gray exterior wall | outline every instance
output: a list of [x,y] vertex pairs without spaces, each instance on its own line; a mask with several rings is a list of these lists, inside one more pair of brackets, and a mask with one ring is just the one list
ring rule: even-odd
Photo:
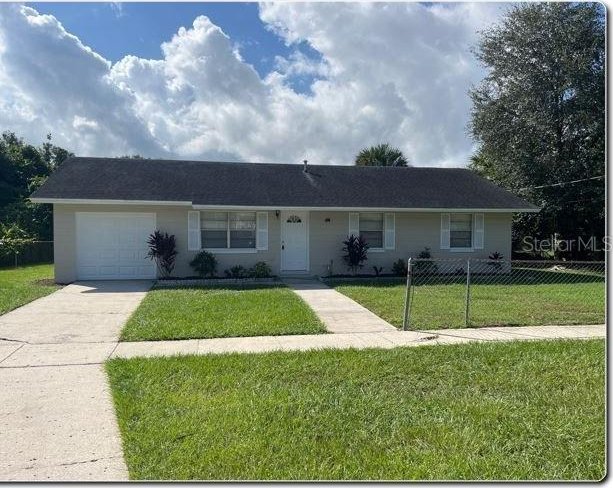
[[[187,250],[187,223],[189,207],[125,205],[78,205],[54,204],[54,246],[55,280],[60,283],[68,283],[76,280],[76,212],[139,212],[156,213],[156,223],[159,230],[175,235],[178,253],[175,270],[173,275],[178,277],[195,275],[189,264],[197,252]],[[238,264],[249,267],[259,261],[266,261],[272,268],[275,274],[279,274],[280,262],[280,232],[279,219],[274,218],[274,212],[269,212],[269,243],[268,250],[249,253],[216,254],[218,262],[218,272],[222,275],[224,270]]]
[[[459,252],[440,248],[440,213],[395,212],[395,250],[369,251],[362,273],[374,273],[372,266],[384,267],[383,273],[390,273],[393,262],[401,258],[405,260],[411,256],[415,257],[428,246],[433,257],[450,259],[463,258],[487,258],[491,253],[498,251],[508,260],[511,256],[511,213],[484,213],[484,248],[470,252]],[[342,241],[346,238],[349,231],[349,212],[340,212],[311,211],[310,216],[310,273],[325,276],[329,262],[333,259],[333,272],[337,274],[347,273],[348,269],[342,258]],[[329,223],[324,222],[327,218],[331,219]]]
[[[392,263],[398,259],[416,255],[426,247],[430,247],[433,258],[486,258],[491,252],[499,251],[506,259],[511,257],[511,213],[484,213],[484,249],[471,252],[457,252],[440,249],[440,213],[421,213],[397,212],[395,229],[396,243],[395,250],[371,251],[362,272],[373,273],[372,266],[383,266],[385,272],[390,272]],[[76,280],[76,212],[141,212],[156,213],[158,230],[176,235],[178,253],[174,277],[189,276],[195,274],[188,264],[197,252],[187,250],[187,217],[190,207],[157,206],[151,205],[90,205],[54,204],[54,226],[55,280],[60,283],[67,283]],[[331,260],[334,273],[346,273],[347,269],[342,258],[342,242],[347,236],[349,229],[349,212],[327,211],[311,211],[309,221],[309,275],[325,275]],[[280,220],[271,210],[268,214],[268,250],[246,253],[216,253],[219,274],[223,274],[224,270],[238,264],[249,267],[259,261],[267,261],[275,274],[280,274],[281,237]]]

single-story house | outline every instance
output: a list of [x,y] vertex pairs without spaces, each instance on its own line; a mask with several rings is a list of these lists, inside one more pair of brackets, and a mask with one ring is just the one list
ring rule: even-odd
[[258,261],[266,261],[277,275],[322,275],[348,272],[342,257],[343,242],[350,234],[363,236],[370,246],[364,272],[372,271],[372,266],[381,266],[389,273],[394,261],[412,256],[429,247],[433,258],[465,257],[486,258],[495,251],[510,259],[512,214],[518,212],[537,212],[538,208],[466,169],[421,167],[370,167],[294,164],[270,164],[74,157],[65,161],[31,197],[32,202],[53,204],[55,280],[62,283],[92,279],[148,279],[156,277],[156,267],[147,258],[147,238],[155,229],[175,235],[178,253],[174,277],[195,275],[188,264],[201,249],[208,250],[217,257],[219,273],[235,265],[251,266]]

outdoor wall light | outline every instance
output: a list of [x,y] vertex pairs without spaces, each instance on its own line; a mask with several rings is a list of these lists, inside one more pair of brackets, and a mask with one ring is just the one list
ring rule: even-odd
[[280,215],[280,211],[278,210],[275,211],[275,215],[278,219]]

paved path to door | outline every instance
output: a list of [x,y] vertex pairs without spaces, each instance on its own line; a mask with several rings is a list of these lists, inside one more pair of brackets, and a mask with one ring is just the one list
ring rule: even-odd
[[324,324],[328,331],[335,334],[382,332],[396,331],[395,327],[353,300],[322,283],[313,279],[285,279],[284,282],[309,305]]
[[138,305],[150,286],[151,282],[107,282],[73,284],[0,317],[0,389],[2,396],[0,407],[0,480],[126,480],[128,474],[123,458],[119,434],[103,362],[116,348],[119,332],[129,315]]

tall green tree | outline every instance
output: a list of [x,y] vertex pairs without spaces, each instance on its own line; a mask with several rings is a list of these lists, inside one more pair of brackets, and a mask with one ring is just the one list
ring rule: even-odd
[[514,228],[514,239],[519,242],[525,235],[548,236],[555,232],[565,239],[594,235],[600,238],[604,235],[605,183],[604,178],[554,186],[550,185],[605,175],[605,39],[604,8],[598,3],[530,3],[511,8],[499,24],[483,32],[474,53],[489,72],[480,85],[471,90],[472,106],[471,132],[479,147],[471,162],[472,169],[543,208],[539,214],[519,217]]
[[356,166],[408,166],[408,161],[405,157],[400,149],[393,147],[386,143],[384,143],[362,149],[356,157],[355,162]]
[[72,154],[68,151],[52,143],[50,134],[42,145],[37,147],[27,143],[12,132],[6,131],[0,137],[0,221],[6,226],[16,226],[27,236],[41,240],[52,240],[52,214],[50,205],[36,204],[28,201],[29,195],[42,184],[55,168],[60,165],[62,161]]

